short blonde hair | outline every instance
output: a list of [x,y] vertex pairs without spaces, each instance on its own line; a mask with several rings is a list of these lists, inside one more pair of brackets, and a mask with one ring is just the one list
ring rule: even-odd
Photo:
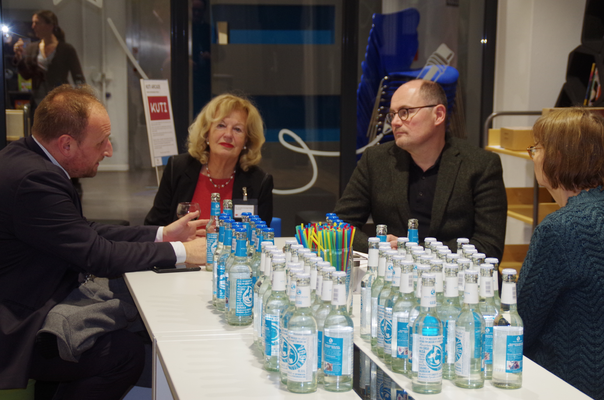
[[236,110],[246,112],[247,116],[246,125],[246,145],[247,149],[242,150],[239,159],[239,165],[242,170],[247,171],[249,167],[260,163],[261,159],[261,148],[265,141],[263,123],[262,119],[258,110],[248,99],[231,94],[222,94],[211,100],[202,110],[189,128],[188,149],[189,154],[204,164],[208,162],[210,153],[207,143],[207,139],[212,123],[220,121]]
[[554,110],[539,118],[535,123],[533,129],[533,134],[535,142],[543,147],[543,172],[548,182],[553,189],[560,187],[566,190],[578,190],[589,189],[604,185],[604,118],[586,108],[566,108],[568,109]]

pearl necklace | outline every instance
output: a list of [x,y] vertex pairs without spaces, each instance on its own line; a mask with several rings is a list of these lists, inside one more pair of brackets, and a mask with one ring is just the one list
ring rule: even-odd
[[206,172],[209,179],[209,180],[215,188],[223,188],[229,184],[234,177],[236,171],[234,169],[233,173],[225,184],[219,185],[215,184],[210,175],[209,166],[206,166]]

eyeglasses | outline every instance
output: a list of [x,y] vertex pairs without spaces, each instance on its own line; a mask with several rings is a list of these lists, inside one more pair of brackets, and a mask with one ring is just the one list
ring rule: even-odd
[[435,104],[433,105],[429,105],[417,107],[403,108],[402,108],[395,112],[388,112],[386,117],[390,120],[388,121],[393,121],[395,115],[398,115],[402,122],[408,119],[410,114],[410,110],[414,110],[419,109],[433,107],[437,106],[439,104]]
[[535,144],[531,146],[527,147],[527,149],[526,149],[531,159],[533,159],[535,154],[538,149]]

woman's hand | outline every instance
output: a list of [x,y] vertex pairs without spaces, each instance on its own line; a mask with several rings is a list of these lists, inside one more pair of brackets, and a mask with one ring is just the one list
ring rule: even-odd
[[13,50],[14,48],[14,54],[15,52],[14,58],[16,62],[20,62],[22,60],[23,56],[24,44],[23,40],[20,38],[19,39],[15,44]]

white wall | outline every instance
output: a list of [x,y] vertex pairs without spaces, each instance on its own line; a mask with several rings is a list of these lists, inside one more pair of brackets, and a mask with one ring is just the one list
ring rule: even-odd
[[[579,45],[585,5],[585,0],[499,0],[494,97],[494,111],[521,111],[540,110],[546,107],[553,107],[565,80],[567,61],[569,53]],[[506,187],[531,187],[533,183],[533,169],[532,162],[517,158],[501,155]],[[508,218],[506,240],[507,244],[528,243],[532,232],[531,227],[519,221]],[[499,117],[494,120],[494,127],[509,126],[531,126],[537,117]]]
[[93,75],[103,71],[102,62],[103,51],[102,44],[103,28],[105,39],[105,71],[111,79],[108,83],[106,91],[112,95],[105,102],[112,124],[112,141],[114,148],[113,158],[106,158],[101,164],[98,170],[128,170],[128,141],[127,86],[127,60],[106,22],[106,17],[111,17],[119,31],[125,36],[126,28],[126,2],[122,0],[103,0],[104,11],[85,0],[62,0],[56,7],[51,0],[3,0],[3,6],[4,10],[12,11],[17,10],[29,10],[29,20],[34,11],[46,9],[53,11],[58,17],[60,27],[65,31],[67,42],[74,46],[79,57],[87,83],[94,87],[100,98],[101,92],[101,86],[93,81]]

